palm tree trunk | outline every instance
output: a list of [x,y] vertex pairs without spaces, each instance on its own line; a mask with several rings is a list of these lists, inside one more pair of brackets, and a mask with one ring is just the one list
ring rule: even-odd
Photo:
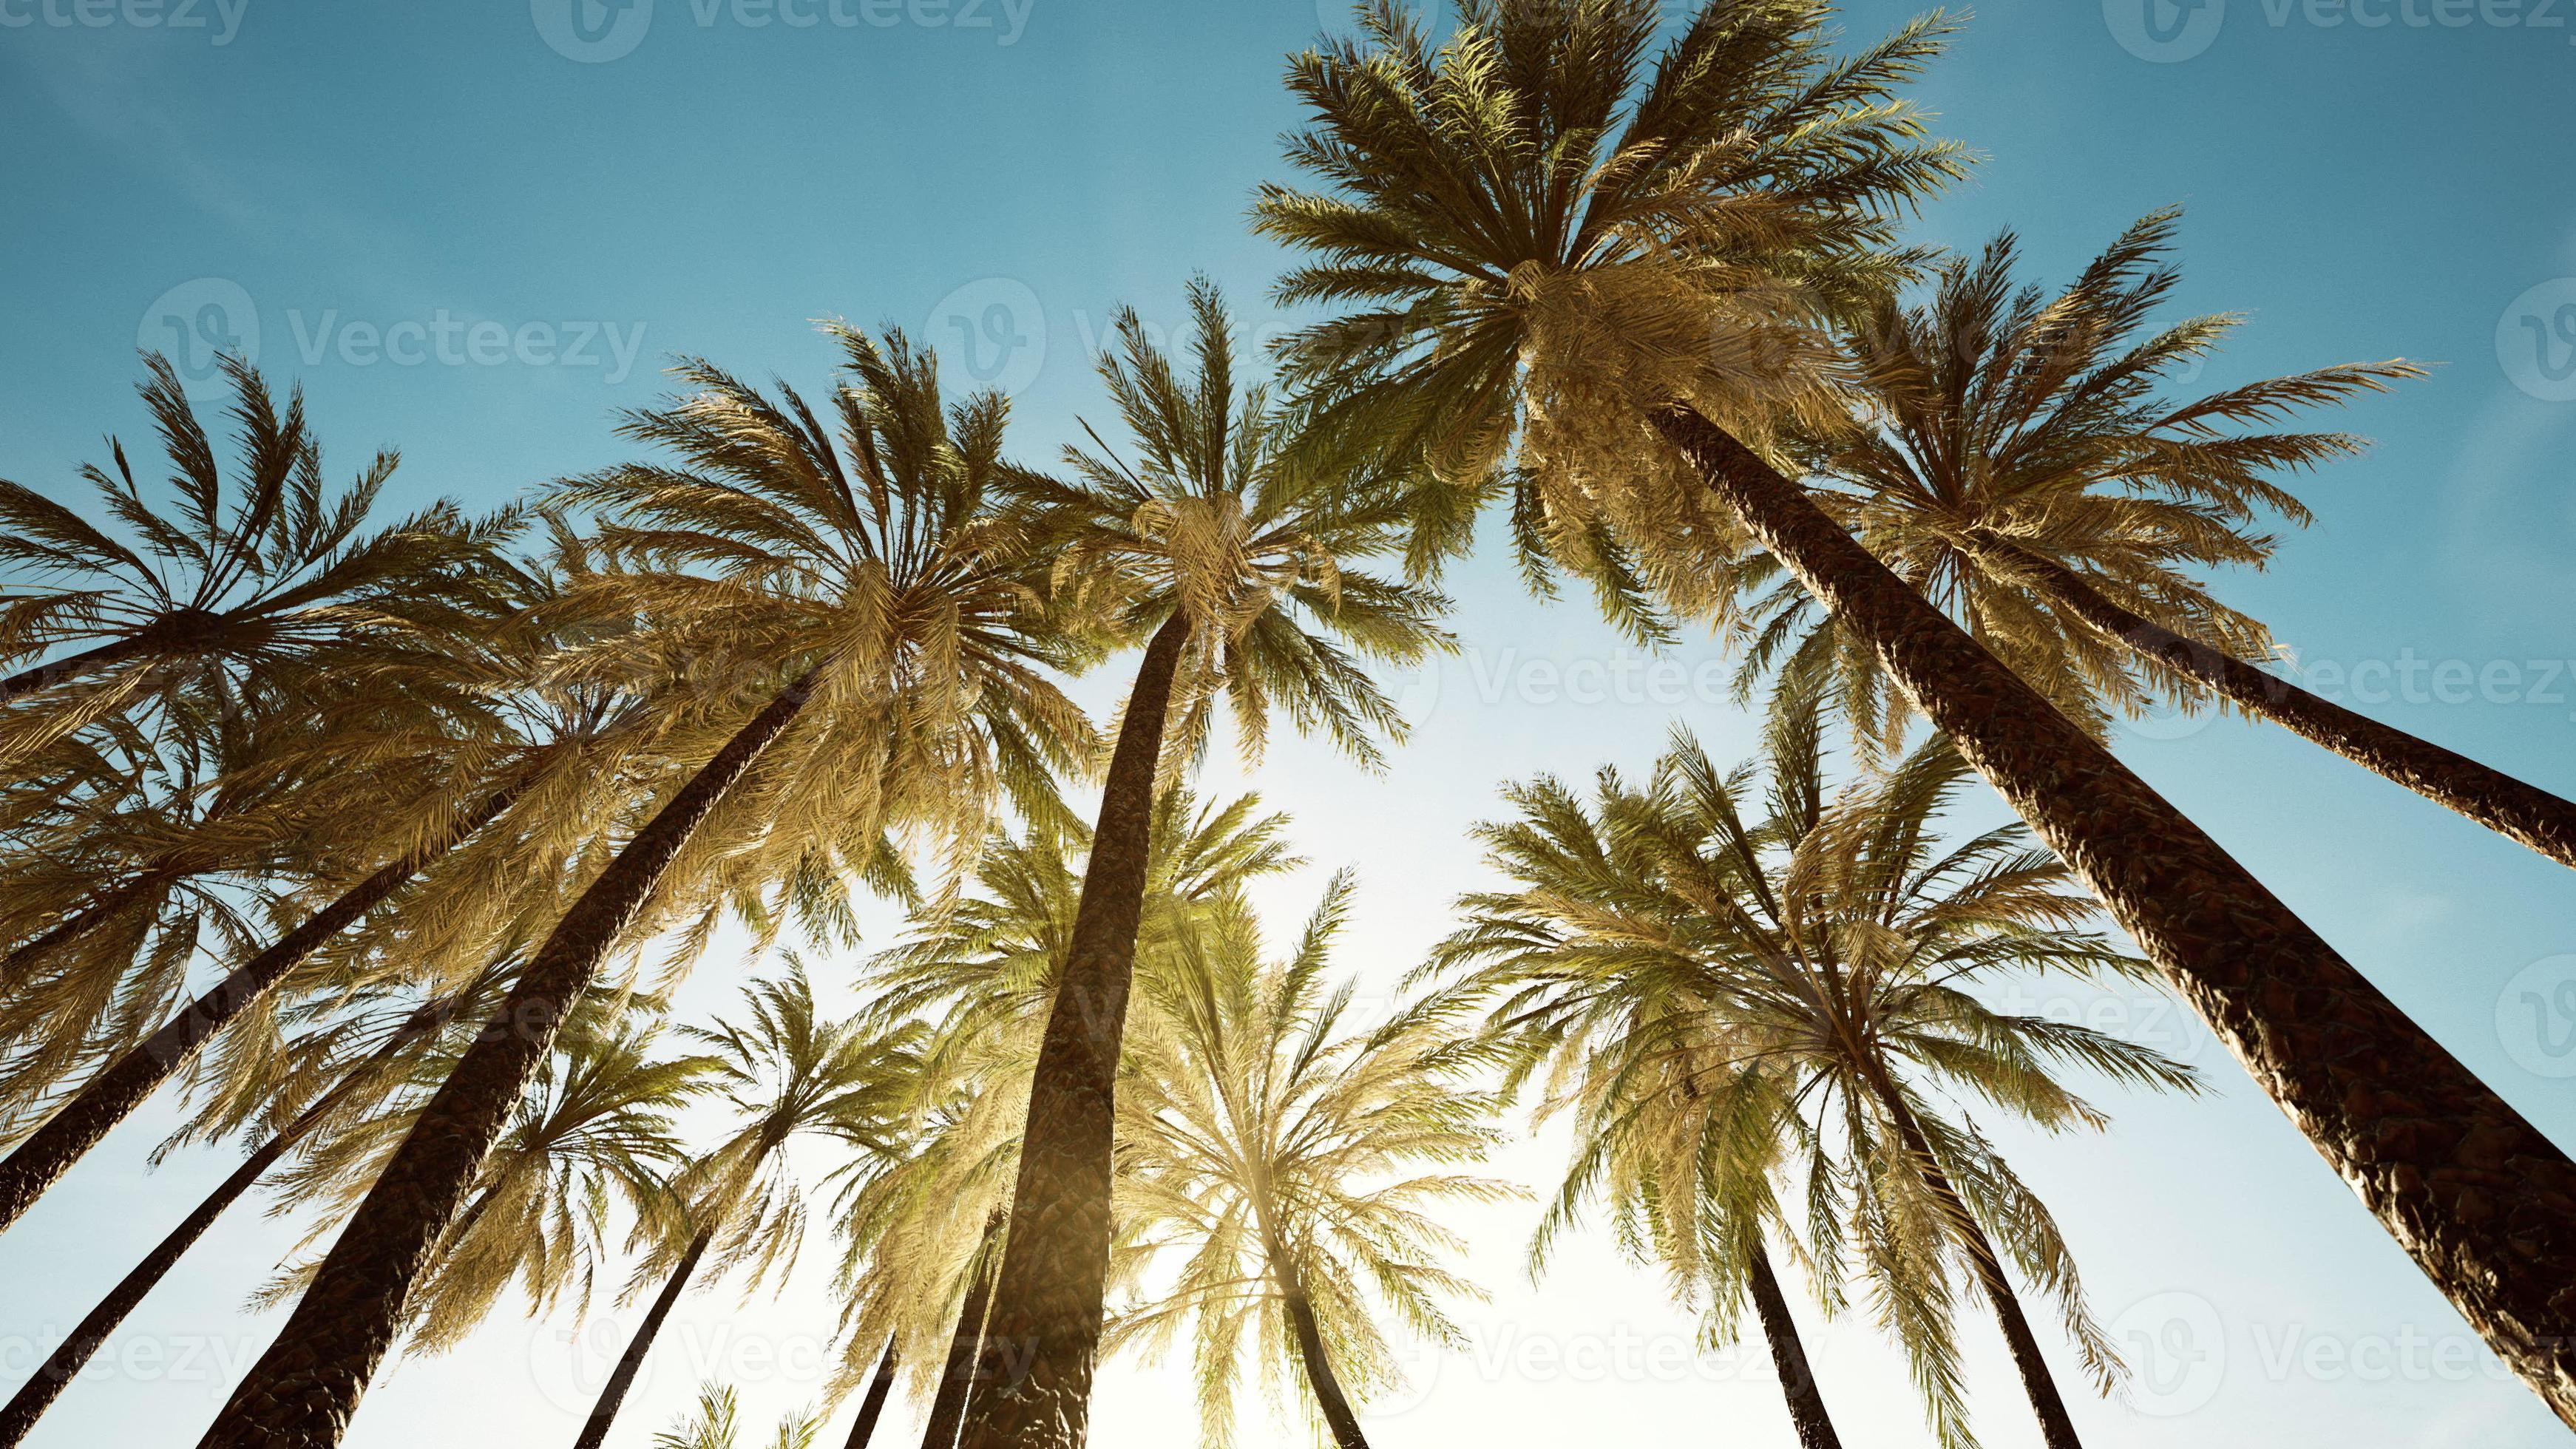
[[158,640],[138,634],[107,642],[48,663],[35,666],[0,679],[0,705],[4,705],[104,667],[142,654],[157,646]]
[[1748,1265],[1752,1296],[1802,1449],[1841,1449],[1841,1443],[1833,1426],[1785,1296],[1771,1266],[1767,1251],[1757,1237],[1750,1249]]
[[588,989],[600,963],[636,919],[683,846],[724,796],[810,700],[820,667],[795,681],[735,735],[629,842],[568,909],[478,1040],[460,1059],[341,1234],[286,1324],[200,1441],[200,1449],[327,1449],[338,1444],[365,1388],[399,1331],[410,1290],[468,1192],[482,1161],[550,1049],[567,1013]]
[[1163,736],[1189,624],[1178,611],[1153,635],[1140,663],[1109,769],[1073,933],[1035,1070],[1010,1223],[988,1337],[1027,1359],[1019,1371],[973,1395],[962,1440],[965,1449],[1080,1449],[1086,1439],[1088,1402],[1101,1329],[1111,1234],[1110,1206],[1115,1085],[1148,867],[1153,809]]
[[2576,803],[2331,702],[2222,651],[2176,633],[2119,606],[2070,569],[1985,529],[1971,534],[1973,547],[2035,578],[2050,599],[2137,654],[2184,673],[2242,707],[2563,864],[2576,868]]
[[456,1001],[453,997],[415,1012],[392,1039],[342,1076],[336,1084],[246,1159],[94,1307],[0,1411],[0,1449],[16,1449],[42,1415],[126,1318],[227,1209],[255,1185],[265,1172],[308,1135],[377,1070],[407,1054],[417,1044],[453,1022]]
[[419,873],[508,810],[534,778],[531,770],[488,796],[472,810],[450,822],[440,838],[381,868],[252,958],[96,1076],[0,1164],[0,1231],[14,1224],[52,1184],[187,1063],[206,1042],[268,994],[312,954],[412,881]]
[[1273,1277],[1279,1286],[1304,1373],[1338,1449],[1370,1449],[1357,1417],[1335,1375],[1309,1298],[1300,1280],[1274,1246],[1269,1253]]
[[924,1433],[923,1449],[955,1449],[973,1386],[983,1369],[983,1344],[998,1268],[995,1241],[1005,1220],[999,1211],[989,1215],[974,1261],[975,1265],[961,1305],[944,1371],[936,1389]]
[[1694,412],[1664,410],[1653,421],[1762,541],[1846,627],[1868,642],[1910,698],[2073,868],[2473,1327],[2572,1426],[2576,1426],[2576,1163],[2406,1016],[2209,837],[1889,571],[1762,458]]
[[2017,1370],[2041,1424],[2047,1449],[2082,1449],[2070,1413],[2041,1352],[2035,1334],[1989,1239],[1933,1152],[1933,1147],[1907,1105],[1884,1076],[1871,1078],[1872,1092],[1897,1129],[1902,1145],[1948,1219],[2001,1326]]
[[695,1236],[635,1334],[602,1391],[576,1443],[575,1449],[600,1449],[653,1344],[712,1241],[713,1229],[708,1227]]
[[867,1449],[889,1397],[898,1367],[894,1337],[890,1336],[873,1374],[845,1449]]

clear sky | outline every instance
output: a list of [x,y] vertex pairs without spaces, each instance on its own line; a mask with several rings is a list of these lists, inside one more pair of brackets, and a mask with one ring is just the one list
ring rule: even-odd
[[[924,329],[960,370],[1019,390],[1016,452],[1045,460],[1098,403],[1083,356],[1122,302],[1168,327],[1192,270],[1209,271],[1258,319],[1278,258],[1241,226],[1291,116],[1279,64],[1338,7],[1297,0],[575,0],[0,0],[0,476],[57,487],[110,429],[141,436],[134,348],[256,343],[262,365],[303,385],[344,470],[381,443],[403,448],[400,497],[497,503],[531,482],[616,458],[611,411],[650,399],[673,352],[821,385],[817,316]],[[1923,220],[1925,239],[1967,247],[2010,225],[2053,281],[2150,208],[2186,204],[2184,308],[2252,314],[2211,385],[2353,358],[2407,356],[2442,366],[2347,418],[2381,446],[2306,486],[2321,523],[2230,593],[2370,711],[2561,791],[2575,790],[2576,203],[2567,172],[2576,0],[1990,0],[1921,93],[1986,163]],[[2518,1449],[2566,1442],[2225,1055],[2158,1001],[2050,1002],[2203,1062],[2220,1091],[2202,1102],[2123,1101],[2109,1138],[2002,1141],[2055,1208],[2140,1375],[2130,1406],[2078,1403],[2094,1445],[2352,1443]],[[2416,1017],[2564,1144],[2576,1135],[2576,878],[2278,731],[2165,724],[2130,733],[2122,753],[2237,852]],[[1303,746],[1279,747],[1252,783],[1293,814],[1316,871],[1276,898],[1281,931],[1330,866],[1356,865],[1364,894],[1343,964],[1380,987],[1411,966],[1481,871],[1461,837],[1510,776],[1646,762],[1677,719],[1736,755],[1751,731],[1721,690],[1634,667],[1584,608],[1530,602],[1490,552],[1455,577],[1464,655],[1406,683],[1420,732],[1380,780]],[[1659,1442],[1791,1445],[1776,1391],[1734,1359],[1687,1362],[1690,1321],[1597,1241],[1579,1244],[1535,1287],[1520,1271],[1530,1208],[1476,1216],[1474,1353],[1424,1361],[1417,1391],[1371,1421],[1380,1444]],[[277,1321],[239,1309],[301,1227],[239,1213],[202,1245],[35,1437],[38,1448],[191,1442]],[[115,1136],[0,1245],[0,1384],[8,1384],[230,1165],[211,1152],[145,1170],[159,1112]],[[368,1449],[563,1444],[586,1397],[564,1328],[501,1319],[451,1357],[399,1366],[368,1397],[349,1443]],[[783,1300],[690,1299],[618,1437],[641,1445],[711,1372],[734,1379],[761,1423],[816,1392],[805,1349],[830,1325],[818,1254]],[[1854,1444],[1927,1445],[1900,1370],[1863,1322],[1815,1327],[1826,1391]],[[1097,1444],[1188,1443],[1186,1389],[1173,1373],[1121,1362],[1104,1376]],[[1992,1331],[1976,1328],[1978,1428],[1997,1447],[2038,1443]],[[1548,1184],[1560,1143],[1516,1147],[1502,1170]],[[1878,33],[1911,13],[1895,0],[1857,0],[1848,27]],[[723,1002],[735,969],[716,963],[690,989],[693,1010]],[[1302,1431],[1255,1422],[1248,1444],[1298,1444]]]

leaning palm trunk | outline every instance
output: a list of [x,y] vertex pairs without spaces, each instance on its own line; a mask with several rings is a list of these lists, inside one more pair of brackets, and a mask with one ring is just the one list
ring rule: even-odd
[[1761,541],[1846,627],[1872,646],[1889,675],[2089,886],[2473,1327],[2568,1423],[2576,1426],[2576,1163],[2426,1034],[2211,839],[1835,525],[1797,485],[1697,413],[1667,408],[1653,420]]
[[0,679],[0,705],[5,705],[113,666],[172,648],[182,643],[182,628],[157,626],[124,638],[113,640],[45,664],[38,665]]
[[692,1240],[633,1337],[595,1403],[594,1408],[576,1442],[575,1449],[600,1449],[654,1342],[712,1242],[713,1228],[701,1230]]
[[890,1336],[875,1369],[845,1449],[867,1449],[888,1400],[899,1365],[894,1339]]
[[1751,1248],[1748,1263],[1751,1293],[1802,1449],[1841,1449],[1841,1443],[1830,1418],[1787,1301],[1762,1244],[1757,1240]]
[[449,824],[438,839],[381,868],[248,961],[93,1079],[0,1164],[0,1230],[6,1230],[84,1155],[190,1061],[205,1043],[270,993],[307,958],[510,808],[534,777],[531,769]]
[[2082,1449],[2070,1413],[2041,1352],[2037,1339],[1992,1245],[1933,1152],[1931,1145],[1909,1108],[1886,1080],[1875,1077],[1870,1083],[1872,1094],[1898,1131],[1900,1142],[1969,1258],[1973,1271],[1999,1322],[2017,1370],[2040,1422],[2047,1449]]
[[1189,623],[1178,611],[1154,635],[1142,657],[1112,757],[1074,927],[1035,1069],[1010,1224],[986,1339],[1027,1357],[1023,1369],[973,1395],[961,1443],[968,1449],[1079,1449],[1086,1439],[1088,1403],[1101,1329],[1112,1232],[1110,1209],[1115,1084],[1146,882],[1155,791],[1165,728]]
[[955,1449],[973,1386],[981,1369],[986,1325],[991,1308],[998,1265],[995,1244],[1005,1219],[997,1212],[988,1216],[953,1333],[950,1348],[925,1426],[923,1449]]
[[1297,1344],[1299,1361],[1337,1449],[1370,1449],[1355,1412],[1335,1375],[1310,1299],[1301,1280],[1280,1248],[1273,1242],[1268,1253],[1273,1281],[1279,1292]]
[[2576,804],[2439,746],[2335,704],[2244,661],[2165,628],[2119,606],[2070,569],[1983,529],[1971,535],[1972,546],[2035,578],[2051,599],[2137,654],[2186,674],[2245,709],[2562,863],[2576,868]]
[[327,1449],[338,1444],[365,1388],[402,1325],[407,1298],[511,1112],[545,1059],[568,1012],[588,989],[602,960],[629,927],[694,831],[811,699],[820,667],[795,681],[719,750],[622,850],[568,909],[478,1040],[460,1059],[341,1234],[279,1336],[253,1368],[200,1442],[201,1449]]
[[376,1072],[407,1055],[414,1047],[452,1022],[460,999],[451,997],[415,1012],[395,1035],[255,1151],[95,1306],[0,1411],[0,1449],[16,1449],[43,1414],[126,1318],[224,1212]]

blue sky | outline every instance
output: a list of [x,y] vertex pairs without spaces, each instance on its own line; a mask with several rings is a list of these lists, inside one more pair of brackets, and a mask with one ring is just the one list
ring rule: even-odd
[[[274,375],[302,383],[343,470],[383,443],[404,450],[399,495],[496,504],[529,483],[618,457],[612,411],[649,400],[674,352],[819,386],[828,353],[807,322],[828,315],[919,330],[962,372],[1018,391],[1017,452],[1046,459],[1098,403],[1083,356],[1122,303],[1168,327],[1191,271],[1214,275],[1258,324],[1278,257],[1243,232],[1243,208],[1292,119],[1279,60],[1320,26],[1316,0],[860,0],[386,3],[277,0],[0,0],[1,476],[54,488],[113,431],[141,434],[133,349],[248,341]],[[2576,0],[1989,0],[1920,94],[1985,162],[1922,220],[1923,239],[1968,247],[2009,225],[2052,281],[2151,208],[2185,204],[2183,309],[2250,314],[2211,385],[2341,360],[2402,356],[2438,364],[2432,376],[2347,414],[2379,447],[2304,486],[2321,522],[2228,596],[2271,622],[2312,671],[2372,712],[2559,790],[2576,789],[2576,200],[2565,180]],[[2142,1376],[2130,1406],[2078,1406],[2092,1443],[2557,1445],[2565,1431],[2471,1351],[2458,1320],[2233,1065],[2173,1011],[2147,998],[2045,1002],[2201,1060],[2222,1090],[2203,1102],[2123,1101],[2110,1139],[2003,1140],[2055,1207]],[[2543,1128],[2576,1144],[2576,878],[2277,731],[2165,723],[2130,732],[2121,750]],[[1332,865],[1356,865],[1364,894],[1344,966],[1381,985],[1408,969],[1480,870],[1461,838],[1506,777],[1645,763],[1677,719],[1734,754],[1749,724],[1690,671],[1716,656],[1694,644],[1658,687],[1583,609],[1528,601],[1490,553],[1455,577],[1463,656],[1404,682],[1420,733],[1383,780],[1293,743],[1240,780],[1292,812],[1319,873],[1279,895],[1282,927]],[[1601,1422],[1754,1446],[1792,1443],[1776,1394],[1728,1360],[1659,1369],[1690,1323],[1596,1242],[1533,1287],[1519,1271],[1527,1208],[1476,1218],[1476,1352],[1423,1364],[1423,1388],[1373,1423],[1384,1445],[1584,1440]],[[239,1215],[136,1318],[112,1368],[68,1395],[36,1446],[187,1441],[275,1322],[238,1309],[299,1228]],[[211,1153],[144,1170],[162,1116],[132,1124],[0,1245],[0,1382],[27,1372],[26,1343],[68,1324],[229,1165]],[[352,1445],[560,1444],[581,1398],[559,1326],[500,1321],[450,1358],[401,1366],[366,1402]],[[813,1395],[801,1348],[829,1322],[820,1288],[803,1282],[780,1301],[694,1297],[620,1438],[638,1444],[719,1364],[762,1420]],[[1826,1388],[1855,1443],[1926,1444],[1895,1361],[1854,1321],[1818,1331]],[[1187,1402],[1169,1371],[1122,1364],[1105,1378],[1099,1443],[1181,1442]],[[1979,1428],[1993,1446],[2036,1444],[1991,1334],[1976,1342]],[[1853,34],[1890,29],[1911,7],[1872,0],[1845,7]],[[1542,1137],[1504,1166],[1542,1185],[1558,1161]],[[731,991],[721,964],[690,988],[699,1008]]]

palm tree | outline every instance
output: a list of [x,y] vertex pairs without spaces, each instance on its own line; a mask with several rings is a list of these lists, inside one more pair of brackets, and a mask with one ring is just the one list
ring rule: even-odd
[[1169,1253],[1184,1259],[1174,1277],[1113,1327],[1113,1342],[1167,1343],[1185,1321],[1193,1321],[1203,1443],[1219,1449],[1232,1443],[1234,1388],[1248,1337],[1262,1365],[1297,1364],[1337,1449],[1366,1449],[1352,1398],[1397,1377],[1392,1353],[1368,1306],[1373,1296],[1411,1330],[1455,1347],[1465,1340],[1437,1300],[1476,1291],[1436,1261],[1465,1245],[1429,1211],[1439,1203],[1503,1199],[1512,1188],[1446,1170],[1479,1159],[1502,1138],[1489,1123],[1493,1102],[1466,1081],[1477,1061],[1438,1020],[1401,1018],[1373,1031],[1348,1026],[1354,983],[1328,988],[1329,950],[1346,923],[1350,882],[1336,877],[1288,960],[1265,964],[1257,921],[1235,896],[1186,934],[1167,967],[1145,978],[1145,994],[1160,1026],[1138,1050],[1121,1095],[1122,1212],[1131,1217],[1120,1276],[1140,1275]]
[[786,1272],[800,1253],[807,1208],[784,1149],[798,1137],[819,1136],[860,1152],[866,1162],[881,1164],[899,1152],[902,1110],[920,1066],[911,1031],[874,1035],[855,1022],[832,1023],[820,1017],[802,967],[794,964],[785,976],[746,987],[747,1023],[684,1028],[685,1037],[707,1049],[708,1083],[734,1113],[734,1128],[712,1150],[693,1155],[660,1195],[662,1230],[636,1276],[638,1285],[659,1275],[664,1285],[599,1396],[577,1442],[577,1449],[599,1449],[667,1316],[712,1254],[715,1277],[747,1266],[754,1290],[771,1272]]
[[398,460],[380,452],[343,493],[330,493],[299,388],[281,410],[261,374],[236,357],[218,360],[235,396],[230,416],[239,428],[239,477],[227,483],[213,442],[166,358],[146,354],[147,381],[139,388],[171,465],[176,511],[161,514],[147,501],[121,444],[111,441],[113,470],[86,464],[80,471],[103,513],[131,536],[123,540],[34,489],[0,479],[0,563],[28,581],[0,596],[0,661],[30,665],[0,681],[0,758],[12,764],[79,729],[212,681],[232,698],[300,688],[314,678],[418,647],[412,631],[445,632],[472,610],[490,548],[514,523],[508,516],[479,524],[442,502],[371,534],[361,530]]
[[990,507],[1007,409],[994,394],[945,411],[932,356],[836,327],[846,363],[829,430],[791,389],[776,403],[705,362],[679,368],[699,393],[629,417],[627,435],[670,448],[681,462],[628,464],[573,482],[565,501],[602,513],[601,550],[636,567],[602,573],[569,590],[564,614],[610,621],[659,620],[656,629],[612,631],[565,667],[624,678],[669,676],[685,661],[730,660],[757,668],[712,687],[674,690],[682,714],[706,742],[701,764],[632,835],[555,924],[488,1033],[465,1055],[334,1248],[288,1323],[208,1431],[205,1446],[335,1445],[402,1317],[410,1288],[564,1019],[703,827],[738,834],[752,821],[776,849],[803,856],[812,841],[877,840],[885,825],[919,821],[974,838],[997,790],[1051,795],[1049,773],[1089,742],[1079,712],[1041,672],[1059,654],[1059,635],[1029,608],[1031,549]]
[[[2189,709],[2215,700],[2277,723],[2564,863],[2576,866],[2576,804],[2325,700],[2253,664],[2274,652],[2269,631],[2211,596],[2193,568],[2268,564],[2277,540],[2255,530],[2266,514],[2303,526],[2311,515],[2272,475],[2359,453],[2362,441],[2340,433],[2245,432],[2303,407],[2337,402],[2421,371],[2403,363],[2351,364],[2239,386],[2180,403],[2161,396],[2168,375],[2213,353],[2240,319],[2203,316],[2142,337],[2147,318],[2180,280],[2168,259],[2178,212],[2145,217],[2054,298],[2016,284],[2017,244],[2011,234],[1941,268],[1931,299],[1918,309],[1886,304],[1864,329],[1885,425],[1834,441],[1819,463],[1830,489],[1818,498],[1874,552],[2073,718],[2092,724],[2168,701]],[[1861,699],[1886,698],[1866,649],[1828,643],[1803,590],[1783,586],[1769,596],[1765,631],[1777,647],[1831,653]],[[1902,729],[1901,697],[1887,698],[1881,732]]]
[[1312,119],[1289,153],[1328,189],[1267,188],[1255,211],[1261,233],[1317,255],[1282,281],[1282,300],[1361,307],[1286,341],[1293,376],[1318,392],[1327,435],[1428,454],[1470,496],[1519,439],[1518,533],[1632,610],[1652,598],[1725,617],[1756,545],[1797,579],[2085,881],[2476,1329],[2571,1423],[2576,1423],[2576,1305],[2548,1286],[2576,1279],[2576,1164],[2400,1011],[2218,845],[1846,533],[1765,451],[1773,438],[1835,427],[1852,406],[1828,334],[1911,268],[1889,239],[1898,212],[1960,168],[1956,151],[1927,142],[1900,86],[1938,46],[1937,16],[1850,56],[1828,52],[1825,0],[1708,0],[1645,70],[1661,7],[1648,0],[1470,0],[1439,47],[1389,0],[1363,7],[1364,37],[1296,57],[1288,81]]
[[[739,1410],[734,1391],[728,1386],[705,1385],[692,1412],[673,1429],[654,1436],[653,1449],[739,1449]],[[779,1423],[769,1449],[810,1449],[820,1429],[819,1423],[807,1416],[789,1415]]]
[[[561,1033],[531,1092],[519,1102],[476,1178],[463,1210],[448,1224],[409,1302],[402,1332],[413,1352],[444,1353],[472,1334],[515,1286],[538,1316],[566,1302],[576,1315],[587,1313],[600,1267],[611,1258],[615,1213],[654,1211],[662,1178],[685,1157],[676,1115],[710,1085],[712,1062],[701,1056],[664,1056],[660,999],[604,993],[587,1000]],[[458,1052],[421,1053],[412,1061],[404,1109],[359,1120],[310,1151],[279,1180],[285,1203],[321,1207],[303,1246],[324,1242],[362,1204],[452,1070]],[[327,1260],[300,1255],[263,1288],[255,1301],[268,1305],[292,1297]]]
[[1343,644],[1382,660],[1409,661],[1446,642],[1434,622],[1445,602],[1428,589],[1363,573],[1360,564],[1399,549],[1400,498],[1412,481],[1404,470],[1307,468],[1289,462],[1294,423],[1257,387],[1236,386],[1232,324],[1214,287],[1192,283],[1191,375],[1184,378],[1130,310],[1118,320],[1119,353],[1101,358],[1100,373],[1132,437],[1136,456],[1067,450],[1076,482],[1024,476],[1020,489],[1041,530],[1062,549],[1057,581],[1083,607],[1113,612],[1124,635],[1147,639],[1111,755],[1081,898],[1037,1063],[989,1334],[1028,1353],[1028,1368],[996,1391],[973,1396],[963,1443],[969,1449],[1081,1442],[1101,1325],[1108,1258],[1115,1083],[1146,887],[1156,790],[1204,740],[1215,695],[1228,697],[1241,746],[1258,751],[1275,701],[1298,728],[1321,731],[1365,763],[1376,760],[1371,731],[1400,732],[1403,723]]
[[[2006,1270],[2005,1253],[2059,1305],[2066,1330],[2106,1392],[2116,1381],[2118,1362],[2084,1307],[2075,1265],[2050,1216],[1974,1129],[1945,1120],[1941,1097],[1974,1097],[2050,1132],[2103,1124],[2101,1114],[2057,1079],[2064,1068],[2095,1071],[2125,1085],[2194,1090],[2192,1071],[2147,1048],[2078,1027],[1989,1008],[1967,988],[2006,972],[2057,971],[2094,979],[2145,976],[2151,968],[2076,926],[2094,912],[2068,869],[2014,825],[1951,844],[1939,824],[1968,775],[1954,747],[1938,736],[1876,778],[1830,789],[1813,700],[1790,695],[1776,709],[1759,770],[1721,771],[1693,739],[1679,738],[1642,792],[1605,770],[1593,805],[1547,779],[1508,790],[1519,817],[1479,833],[1517,889],[1469,898],[1469,923],[1437,953],[1442,966],[1475,968],[1472,990],[1503,995],[1494,1013],[1503,1030],[1613,1092],[1694,1095],[1674,1110],[1716,1135],[1688,1147],[1719,1174],[1717,1222],[1742,1238],[1775,1210],[1745,1183],[1764,1174],[1781,1135],[1807,1163],[1811,1257],[1831,1291],[1845,1250],[1858,1253],[1877,1287],[1883,1322],[1900,1337],[1944,1445],[1968,1444],[1944,1262],[1955,1251],[1996,1314],[2051,1449],[2075,1449],[2075,1428]],[[1587,1144],[1559,1213],[1623,1165],[1630,1123]]]
[[[839,1281],[851,1298],[844,1329],[853,1350],[891,1336],[932,1393],[924,1445],[952,1449],[974,1384],[1021,1371],[1019,1363],[982,1363],[985,1328],[1007,1224],[1003,1211],[1017,1166],[1028,1089],[1079,910],[1088,833],[1077,825],[989,841],[970,893],[924,916],[910,938],[869,963],[877,1020],[934,1022],[920,1079],[925,1127],[910,1161],[850,1185],[839,1208],[847,1244]],[[1285,816],[1261,813],[1256,795],[1202,807],[1187,788],[1173,788],[1156,800],[1138,942],[1139,970],[1150,977],[1199,916],[1245,885],[1301,865],[1284,843]],[[854,1387],[862,1362],[849,1360],[836,1387]]]
[[376,1108],[416,1056],[435,1051],[440,1036],[461,1020],[479,1020],[506,987],[508,963],[499,964],[456,990],[392,1012],[360,1013],[326,1033],[319,1072],[337,1074],[331,1085],[284,1121],[82,1319],[0,1411],[0,1449],[14,1449],[95,1353],[216,1220],[281,1161],[338,1118]]

